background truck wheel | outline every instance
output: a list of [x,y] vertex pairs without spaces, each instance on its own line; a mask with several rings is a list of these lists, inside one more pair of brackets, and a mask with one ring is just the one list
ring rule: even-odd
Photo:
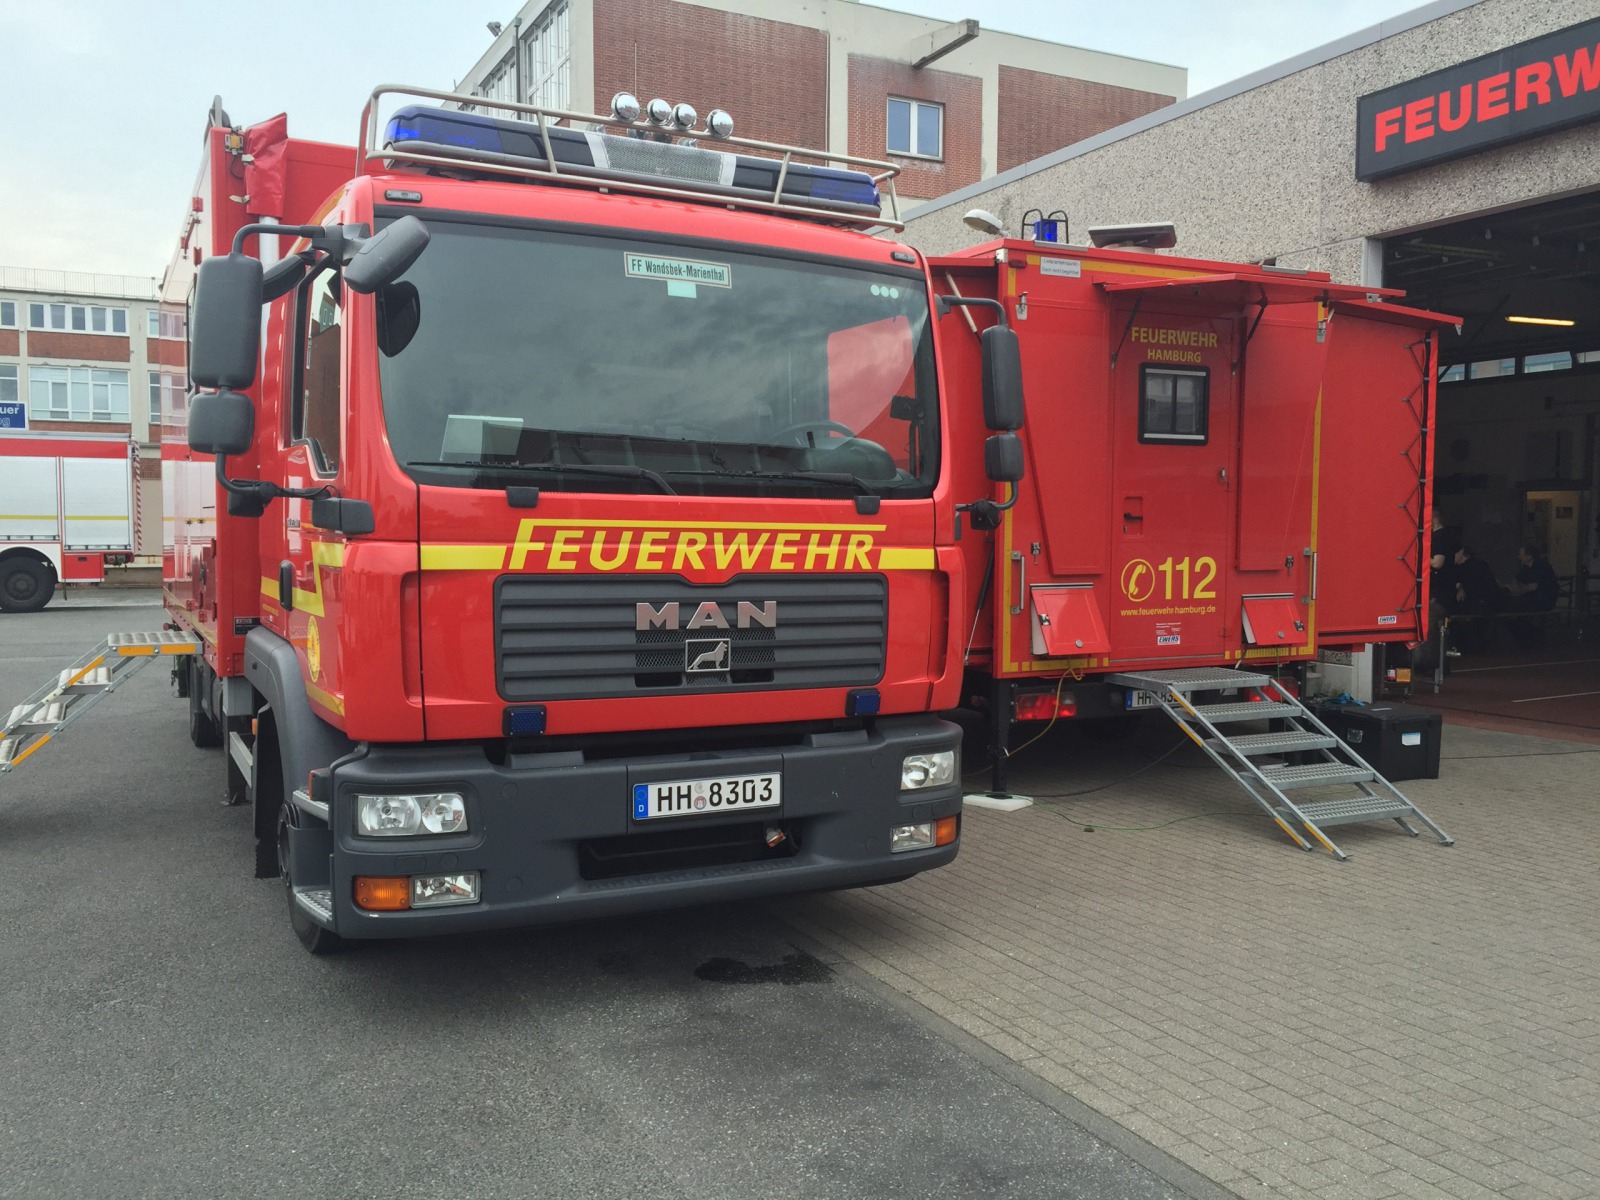
[[289,847],[289,827],[298,814],[286,799],[280,807],[277,838],[280,877],[283,885],[291,925],[297,938],[307,950],[316,955],[326,955],[340,950],[345,946],[342,938],[314,922],[294,899]]
[[48,564],[32,558],[17,556],[0,563],[0,609],[15,612],[33,612],[42,609],[52,597],[56,582],[54,571]]
[[205,712],[201,698],[210,690],[206,670],[191,657],[188,669],[190,673],[188,688],[189,712],[189,731],[192,744],[198,748],[214,748],[222,744],[221,731],[216,721]]

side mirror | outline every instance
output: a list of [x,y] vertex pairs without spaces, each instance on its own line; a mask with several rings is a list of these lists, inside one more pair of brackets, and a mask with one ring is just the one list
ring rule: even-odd
[[257,370],[263,294],[263,269],[260,261],[245,254],[230,254],[205,260],[199,268],[191,327],[189,375],[195,387],[221,389],[247,387],[254,382]]
[[429,229],[418,217],[408,215],[385,227],[369,238],[363,240],[343,271],[345,285],[357,293],[368,294],[399,279],[427,247],[430,237]]
[[189,447],[198,452],[214,455],[237,455],[249,450],[253,440],[254,413],[252,404],[246,396],[230,391],[198,393],[190,400],[187,429]]
[[1021,428],[1024,422],[1024,407],[1019,342],[1016,332],[1007,326],[996,325],[983,330],[981,341],[984,416],[986,426],[992,430],[1009,432]]
[[1021,439],[1014,433],[1002,432],[990,436],[985,443],[985,467],[988,478],[994,482],[1018,483],[1024,476],[1024,457]]

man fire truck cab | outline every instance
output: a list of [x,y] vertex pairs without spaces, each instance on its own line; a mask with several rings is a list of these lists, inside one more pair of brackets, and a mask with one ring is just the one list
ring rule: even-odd
[[950,862],[958,850],[961,805],[958,727],[934,715],[959,700],[968,568],[954,540],[958,508],[996,512],[1020,469],[1021,379],[1011,331],[970,334],[991,425],[988,477],[955,481],[926,265],[915,251],[861,230],[891,224],[894,166],[731,137],[730,117],[622,96],[602,118],[444,93],[382,87],[371,95],[356,150],[288,139],[283,117],[243,131],[214,116],[191,212],[164,290],[191,310],[188,411],[167,417],[167,601],[174,625],[204,643],[179,669],[197,745],[226,743],[230,797],[253,804],[258,875],[282,875],[293,929],[313,953],[340,941],[558,921],[779,893],[882,883]]

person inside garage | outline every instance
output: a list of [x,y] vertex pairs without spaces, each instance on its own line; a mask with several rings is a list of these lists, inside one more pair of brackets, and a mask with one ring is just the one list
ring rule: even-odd
[[[1518,563],[1513,582],[1505,590],[1503,610],[1513,614],[1538,614],[1552,611],[1556,604],[1559,588],[1557,577],[1541,547],[1528,543],[1519,548]],[[1542,628],[1537,622],[1526,619],[1514,619],[1509,622],[1510,629],[1519,642],[1529,644],[1537,641]]]
[[1455,611],[1453,604],[1454,593],[1450,585],[1454,564],[1452,560],[1461,543],[1455,532],[1446,523],[1440,509],[1436,506],[1431,509],[1430,550],[1430,592],[1428,638],[1417,650],[1414,664],[1417,670],[1434,671],[1438,662],[1441,642],[1440,629],[1444,618]]
[[1455,623],[1455,644],[1464,650],[1480,651],[1486,646],[1490,630],[1487,618],[1499,611],[1502,594],[1491,567],[1466,545],[1459,545],[1452,556],[1452,566],[1446,576],[1447,598],[1445,602],[1452,617],[1467,617],[1474,620]]

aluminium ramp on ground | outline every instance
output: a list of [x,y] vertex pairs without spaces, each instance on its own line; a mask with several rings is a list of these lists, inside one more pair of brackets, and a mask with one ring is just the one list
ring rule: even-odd
[[[1312,850],[1308,836],[1342,861],[1349,857],[1323,830],[1336,825],[1392,819],[1410,836],[1419,836],[1412,820],[1425,826],[1446,846],[1454,840],[1271,676],[1220,667],[1118,673],[1108,677],[1107,682],[1145,693],[1302,849]],[[1268,733],[1228,733],[1230,727],[1263,720],[1271,720],[1280,727]],[[1347,794],[1292,800],[1290,793],[1340,788]]]
[[198,641],[184,632],[150,632],[114,633],[13,708],[0,727],[0,773],[9,773],[80,719],[102,699],[155,658],[195,654],[199,649]]

